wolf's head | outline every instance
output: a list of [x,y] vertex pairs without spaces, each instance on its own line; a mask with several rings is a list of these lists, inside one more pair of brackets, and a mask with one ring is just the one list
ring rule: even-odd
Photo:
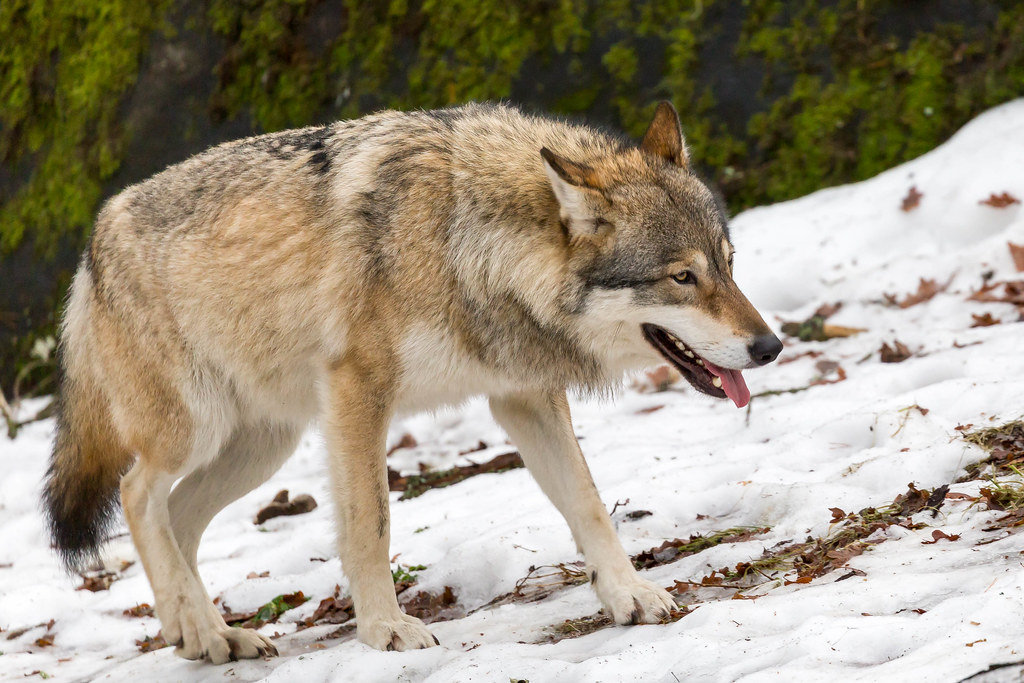
[[733,250],[724,216],[710,190],[691,172],[677,113],[669,103],[662,102],[640,146],[582,161],[566,158],[546,148],[540,151],[560,209],[562,223],[570,238],[570,263],[583,287],[576,306],[584,331],[594,336],[594,347],[627,363],[667,360],[697,389],[712,396],[732,399],[740,408],[749,401],[749,393],[740,370],[769,363],[777,357],[783,346],[732,279]]

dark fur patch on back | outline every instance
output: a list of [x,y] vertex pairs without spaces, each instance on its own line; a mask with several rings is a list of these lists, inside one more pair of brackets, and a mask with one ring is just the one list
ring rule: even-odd
[[259,150],[281,160],[290,160],[301,154],[309,155],[305,163],[313,173],[320,175],[328,173],[331,167],[331,155],[326,143],[333,134],[332,126],[323,126],[282,132],[253,138],[246,143],[248,147]]

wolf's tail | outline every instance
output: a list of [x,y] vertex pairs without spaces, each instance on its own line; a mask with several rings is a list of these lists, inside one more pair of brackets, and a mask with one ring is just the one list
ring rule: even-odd
[[68,327],[58,351],[58,380],[56,431],[52,455],[43,493],[43,498],[53,545],[69,569],[79,568],[97,555],[116,514],[119,503],[119,481],[131,464],[134,458],[118,437],[111,420],[108,402],[101,388],[86,368],[74,367],[79,363],[69,363],[69,347],[80,346],[85,341],[75,336],[83,331]]

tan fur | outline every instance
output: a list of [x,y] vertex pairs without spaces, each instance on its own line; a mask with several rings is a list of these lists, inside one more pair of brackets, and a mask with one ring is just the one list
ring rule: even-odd
[[[343,566],[351,581],[361,640],[381,649],[423,648],[436,642],[420,621],[400,613],[388,568],[389,520],[384,441],[391,417],[487,394],[499,421],[519,444],[528,467],[566,518],[596,578],[596,591],[617,622],[657,621],[672,604],[666,592],[638,578],[619,545],[572,432],[565,390],[603,391],[619,382],[623,372],[661,360],[638,329],[641,322],[655,322],[686,336],[726,367],[744,367],[748,339],[768,329],[731,280],[724,221],[707,189],[689,172],[675,110],[661,108],[641,147],[596,131],[496,106],[472,105],[438,112],[386,112],[352,121],[253,138],[219,146],[127,189],[105,204],[71,293],[62,342],[67,414],[59,429],[48,492],[55,539],[75,538],[80,526],[93,536],[61,545],[71,561],[96,547],[96,522],[62,515],[66,484],[77,472],[103,471],[107,487],[135,460],[120,486],[126,517],[155,595],[164,634],[182,656],[220,661],[275,652],[267,639],[227,628],[210,604],[197,572],[195,554],[202,531],[219,509],[264,481],[281,465],[310,419],[319,416],[328,444]],[[700,272],[704,289],[683,292],[668,279],[683,258]]]

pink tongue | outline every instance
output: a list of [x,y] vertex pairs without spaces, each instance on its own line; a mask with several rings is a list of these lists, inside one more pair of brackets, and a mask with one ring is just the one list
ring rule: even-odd
[[740,370],[736,370],[721,368],[709,362],[705,359],[705,367],[722,380],[722,389],[738,408],[743,408],[749,403],[750,393]]

